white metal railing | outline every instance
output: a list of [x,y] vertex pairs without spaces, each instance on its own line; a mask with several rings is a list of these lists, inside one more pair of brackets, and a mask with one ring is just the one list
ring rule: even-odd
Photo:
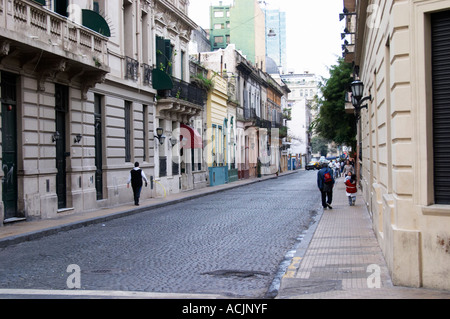
[[27,0],[0,0],[0,27],[17,33],[21,33],[25,36],[38,38],[45,42],[50,40],[64,45],[64,49],[74,52],[74,48],[91,51],[97,55],[97,57],[106,62],[106,57],[107,51],[106,46],[108,38],[79,24],[73,22],[66,18],[39,5]]

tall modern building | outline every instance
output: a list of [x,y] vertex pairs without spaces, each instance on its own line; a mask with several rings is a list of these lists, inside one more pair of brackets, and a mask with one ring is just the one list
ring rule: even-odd
[[220,49],[225,49],[230,42],[230,5],[224,5],[221,0],[218,5],[214,6],[210,6],[210,34],[211,50],[214,51]]
[[273,60],[276,64],[281,73],[285,73],[287,66],[286,43],[286,13],[282,12],[278,9],[273,9],[269,10],[264,9],[265,19],[265,23],[266,51],[266,55]]
[[265,58],[266,54],[265,41],[265,18],[264,13],[256,0],[235,0],[233,5],[230,10],[230,41],[235,44],[237,49],[242,51],[249,61],[255,64],[265,72]]
[[236,0],[230,5],[224,5],[221,0],[218,5],[210,7],[210,33],[211,49],[214,50],[226,48],[229,43],[235,44],[237,49],[250,61],[258,66],[258,68],[265,70],[266,42],[265,33],[265,15],[263,11],[260,7],[257,0]]

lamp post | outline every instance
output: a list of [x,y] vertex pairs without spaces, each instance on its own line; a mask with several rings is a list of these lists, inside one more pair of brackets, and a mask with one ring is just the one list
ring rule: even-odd
[[[359,122],[361,109],[365,108],[368,109],[367,104],[363,105],[363,103],[372,99],[371,95],[363,97],[364,91],[364,84],[361,80],[357,80],[351,83],[352,99],[351,101],[356,113],[357,123]],[[360,176],[360,156],[359,151],[360,153],[359,133],[360,129],[358,125],[358,135],[356,149],[357,149],[355,161],[356,161],[356,168],[357,184],[359,184]]]
[[157,128],[156,131],[156,136],[155,136],[159,141],[160,144],[163,145],[165,140],[165,136],[163,134],[163,128]]
[[354,107],[358,115],[362,108],[368,108],[367,104],[363,105],[362,104],[367,101],[372,99],[371,95],[364,97],[363,98],[364,87],[364,83],[361,81],[357,80],[351,83],[352,99],[352,104]]

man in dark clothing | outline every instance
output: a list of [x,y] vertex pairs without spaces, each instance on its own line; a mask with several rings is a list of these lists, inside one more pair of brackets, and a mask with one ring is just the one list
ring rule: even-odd
[[318,173],[317,178],[317,182],[319,190],[321,191],[322,205],[325,210],[327,208],[332,209],[331,202],[332,204],[333,189],[335,181],[333,176],[333,172],[331,168],[329,168],[327,163],[322,163],[322,169]]
[[145,182],[145,186],[147,187],[148,180],[147,179],[144,172],[139,168],[139,163],[135,161],[135,167],[130,171],[129,178],[127,184],[127,188],[129,188],[130,181],[131,183],[133,191],[135,205],[138,206],[139,204],[139,200],[141,191],[143,184],[143,179]]

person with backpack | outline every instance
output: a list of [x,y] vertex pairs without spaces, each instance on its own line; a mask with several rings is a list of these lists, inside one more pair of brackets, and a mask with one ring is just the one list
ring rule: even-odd
[[134,196],[134,201],[136,206],[139,206],[139,199],[143,184],[143,180],[145,181],[145,185],[147,188],[148,181],[146,177],[144,172],[139,167],[139,163],[135,161],[134,167],[130,172],[128,181],[127,182],[127,188],[129,188],[131,182],[132,187]]
[[332,204],[333,189],[335,182],[332,169],[326,163],[322,163],[322,168],[318,171],[317,180],[318,187],[321,192],[322,205],[324,209],[332,209],[331,202]]

